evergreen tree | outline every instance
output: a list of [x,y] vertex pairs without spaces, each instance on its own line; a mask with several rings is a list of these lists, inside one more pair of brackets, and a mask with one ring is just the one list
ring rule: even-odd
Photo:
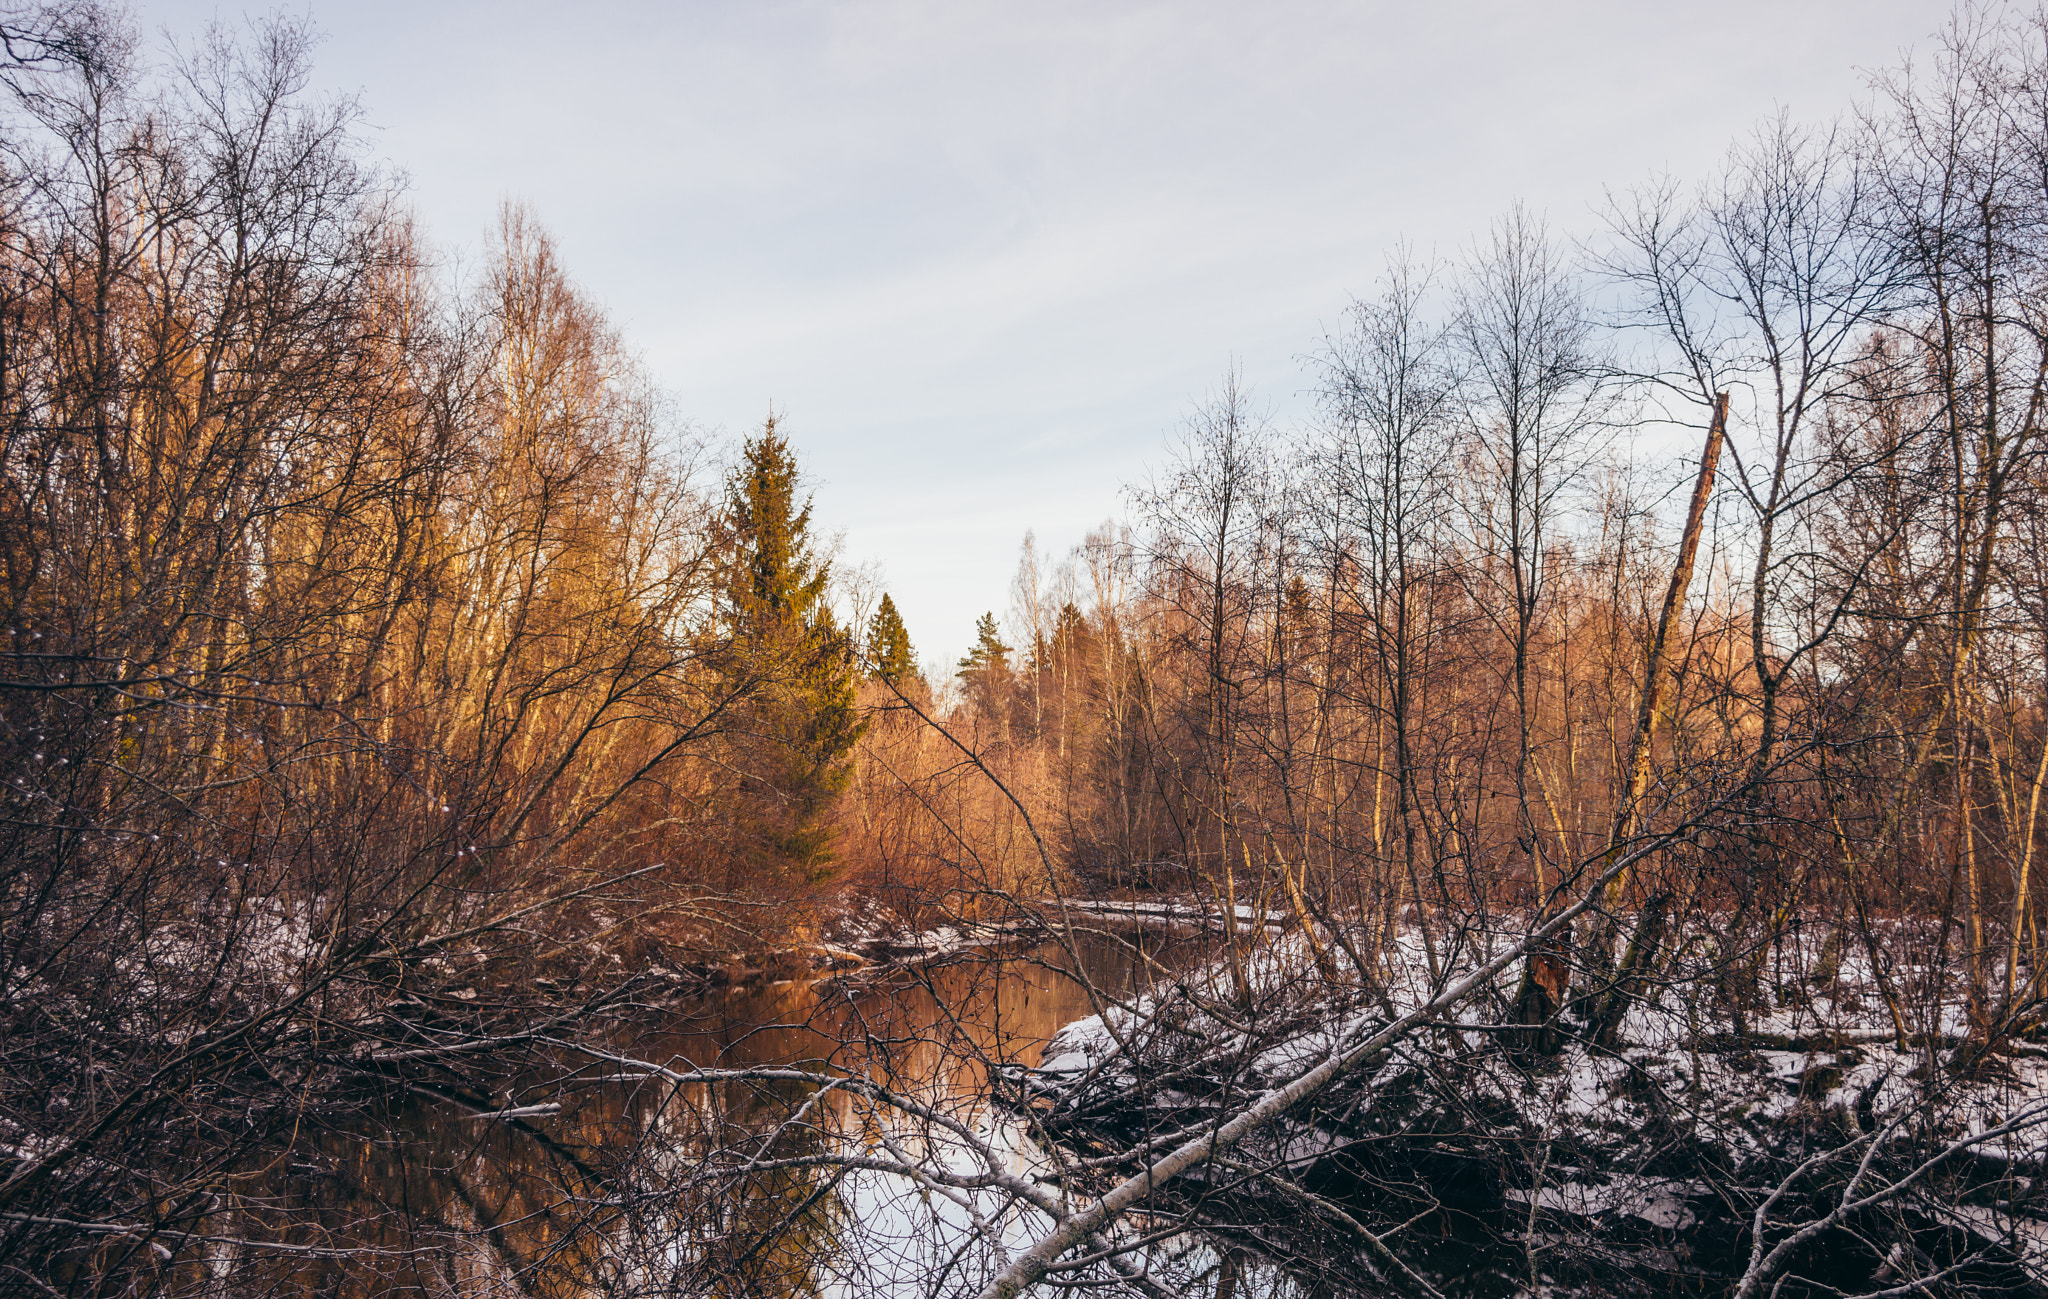
[[974,674],[991,672],[1008,673],[1010,666],[1009,658],[1013,648],[1001,641],[995,616],[991,610],[980,617],[976,623],[977,642],[968,655],[959,661],[957,676],[967,678]]
[[758,435],[745,442],[740,463],[728,478],[722,527],[726,564],[720,612],[725,641],[714,658],[732,694],[743,702],[736,710],[737,764],[756,794],[738,810],[743,830],[766,863],[791,865],[806,880],[822,879],[831,864],[831,829],[826,817],[851,775],[849,756],[864,727],[855,707],[853,636],[839,627],[825,599],[831,565],[816,554],[810,537],[811,501],[798,502],[799,469],[793,452],[772,415]]
[[1015,685],[1011,665],[1012,648],[999,639],[996,617],[990,612],[984,614],[976,623],[977,642],[968,655],[959,661],[957,676],[964,682],[969,700],[982,715],[1002,726],[1007,727],[1009,706]]
[[901,686],[917,677],[914,652],[905,626],[891,597],[884,592],[878,607],[870,620],[868,631],[867,654],[875,677],[895,686]]
[[1086,617],[1071,600],[1063,604],[1056,617],[1052,640],[1051,652],[1054,661],[1069,660],[1078,653],[1083,652],[1089,633]]

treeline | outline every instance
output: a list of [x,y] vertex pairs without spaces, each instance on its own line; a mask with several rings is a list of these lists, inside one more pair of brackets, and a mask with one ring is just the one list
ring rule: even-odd
[[[1399,259],[1317,350],[1317,418],[1280,429],[1231,378],[1189,420],[1164,470],[1131,492],[1129,525],[1106,525],[1058,563],[1026,545],[1007,622],[986,619],[960,682],[984,752],[1028,802],[1077,879],[1103,888],[1181,890],[1295,913],[1311,935],[1420,919],[1431,963],[1498,914],[1542,915],[1617,853],[1672,836],[1613,885],[1576,958],[1588,986],[1612,988],[1614,963],[1671,954],[1677,931],[1718,945],[1729,1012],[1759,1008],[1759,965],[1791,926],[1834,923],[1874,965],[1897,1031],[1917,1031],[1959,956],[1973,1031],[1993,1038],[2036,1025],[2044,1000],[2037,842],[2048,747],[2043,421],[2048,392],[2048,70],[2042,28],[1965,13],[1931,61],[1878,78],[1863,112],[1830,128],[1768,120],[1701,186],[1655,185],[1612,202],[1600,236],[1573,246],[1519,208],[1447,265]],[[1555,1009],[1571,954],[1534,976]]]

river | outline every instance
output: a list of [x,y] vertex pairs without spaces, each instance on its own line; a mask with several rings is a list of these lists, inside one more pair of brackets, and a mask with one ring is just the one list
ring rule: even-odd
[[[320,1156],[271,1179],[253,1217],[294,1220],[299,1255],[235,1259],[246,1283],[264,1276],[295,1293],[576,1296],[716,1294],[739,1296],[972,1294],[987,1273],[990,1239],[1012,1246],[1043,1225],[1012,1212],[992,1220],[979,1216],[989,1200],[870,1171],[843,1172],[832,1157],[852,1151],[973,1162],[944,1124],[957,1121],[1019,1174],[1038,1159],[1015,1119],[988,1103],[989,1070],[1037,1066],[1041,1047],[1064,1025],[1098,1011],[1100,998],[1142,992],[1152,972],[1184,959],[1171,939],[1134,944],[1096,933],[1066,946],[976,952],[867,978],[744,984],[723,988],[609,1034],[609,1053],[678,1070],[782,1068],[876,1080],[930,1108],[922,1122],[795,1078],[683,1085],[618,1064],[556,1054],[496,1099],[502,1107],[531,1111],[508,1121],[417,1098],[389,1108],[359,1133],[323,1137]],[[1243,1297],[1290,1287],[1232,1261],[1224,1291]],[[767,1161],[818,1160],[816,1165],[734,1173],[735,1149]],[[1193,1278],[1216,1263],[1199,1248],[1181,1253],[1176,1270]],[[707,1151],[728,1154],[713,1177]]]

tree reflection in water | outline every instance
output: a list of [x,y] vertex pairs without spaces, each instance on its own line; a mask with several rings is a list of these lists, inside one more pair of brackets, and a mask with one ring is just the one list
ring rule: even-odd
[[[217,1246],[210,1260],[217,1278],[239,1293],[354,1295],[717,1296],[972,1294],[990,1275],[992,1244],[1021,1244],[1030,1229],[1012,1196],[942,1183],[947,1169],[969,1181],[992,1160],[1020,1180],[1037,1157],[1015,1121],[989,1102],[991,1069],[1036,1066],[1041,1047],[1062,1026],[1099,1009],[1064,951],[983,952],[878,979],[731,987],[680,1007],[637,1015],[594,1047],[568,1048],[566,1035],[505,1072],[493,1097],[450,1089],[389,1104],[357,1134],[322,1138],[306,1162],[255,1172],[262,1190],[228,1197],[214,1229],[223,1237],[291,1241],[291,1249]],[[1148,963],[1174,956],[1098,936],[1074,947],[1095,988],[1118,994],[1140,990]],[[907,1178],[882,1166],[930,1168],[937,1177]]]

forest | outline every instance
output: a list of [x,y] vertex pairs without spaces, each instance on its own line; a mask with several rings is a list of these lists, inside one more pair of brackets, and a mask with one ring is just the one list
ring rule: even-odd
[[416,227],[353,102],[317,93],[310,25],[281,17],[156,58],[120,11],[74,2],[0,17],[0,1154],[0,1293],[30,1295],[973,1295],[2048,1294],[2048,962],[2038,855],[2048,740],[2048,17],[1969,5],[1831,124],[1767,116],[1713,174],[1614,191],[1597,226],[1566,232],[1519,206],[1443,259],[1402,249],[1305,354],[1313,414],[1280,421],[1232,369],[1195,403],[1123,510],[1063,556],[1025,539],[1009,600],[958,663],[921,662],[896,601],[817,526],[796,430],[775,419],[728,440],[697,429],[562,263],[539,214],[512,203],[467,271]]

